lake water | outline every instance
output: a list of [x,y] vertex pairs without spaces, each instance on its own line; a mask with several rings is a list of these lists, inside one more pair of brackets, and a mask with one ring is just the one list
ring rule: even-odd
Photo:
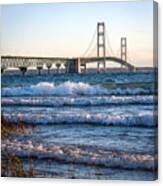
[[30,155],[33,159],[33,167],[37,177],[43,177],[89,179],[121,179],[144,180],[152,180],[156,178],[157,172],[157,145],[156,141],[157,135],[157,113],[155,113],[156,97],[157,91],[155,88],[156,81],[153,72],[129,73],[125,72],[121,73],[108,73],[102,74],[71,74],[49,75],[45,74],[40,76],[36,75],[28,75],[24,76],[18,75],[10,75],[4,74],[1,78],[2,84],[2,88],[1,92],[2,96],[2,112],[5,119],[13,123],[24,122],[31,131],[30,135],[18,135],[2,141],[2,151],[14,152],[23,159],[24,166],[28,169],[29,164],[28,159]]

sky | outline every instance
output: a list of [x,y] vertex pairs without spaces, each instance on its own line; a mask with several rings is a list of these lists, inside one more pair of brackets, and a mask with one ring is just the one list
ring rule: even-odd
[[115,2],[83,3],[61,3],[27,4],[1,5],[0,13],[0,20],[1,28],[0,37],[1,55],[35,56],[78,57],[83,56],[94,34],[94,36],[91,48],[85,56],[97,56],[96,44],[97,40],[96,36],[97,22],[104,22],[105,24],[107,38],[106,44],[107,50],[106,54],[109,56],[115,56],[120,57],[120,37],[127,37],[127,51],[128,61],[136,66],[153,66],[153,0],[140,0],[138,1]]

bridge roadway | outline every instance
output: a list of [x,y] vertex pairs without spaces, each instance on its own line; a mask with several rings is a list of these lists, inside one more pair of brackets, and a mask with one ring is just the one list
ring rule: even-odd
[[126,67],[129,71],[133,71],[135,68],[133,65],[119,58],[110,56],[108,57],[106,56],[104,60],[104,57],[76,57],[72,58],[64,57],[40,57],[22,56],[1,56],[1,72],[3,73],[5,69],[12,68],[19,68],[22,72],[24,75],[27,70],[28,67],[35,67],[38,69],[39,73],[43,69],[43,65],[47,65],[46,66],[48,69],[48,73],[53,64],[55,64],[57,68],[57,70],[58,72],[61,65],[61,64],[65,64],[64,65],[67,73],[80,73],[81,69],[81,66],[85,66],[84,67],[86,71],[86,64],[89,63],[99,62],[102,63],[109,61],[112,61],[121,64],[121,65]]

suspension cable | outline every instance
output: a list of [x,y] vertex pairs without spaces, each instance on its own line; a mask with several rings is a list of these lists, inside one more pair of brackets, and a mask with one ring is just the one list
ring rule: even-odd
[[89,52],[87,55],[90,57],[96,56],[94,54],[96,50],[96,45],[94,45],[94,46]]
[[[114,53],[110,43],[108,35],[108,31],[106,29],[106,37],[108,48],[106,47],[111,54],[113,57],[114,55]],[[110,48],[110,52],[109,50]]]
[[97,32],[95,28],[95,30],[93,36],[91,39],[89,44],[87,48],[83,54],[83,55],[80,56],[85,57],[88,52],[92,46],[94,40]]

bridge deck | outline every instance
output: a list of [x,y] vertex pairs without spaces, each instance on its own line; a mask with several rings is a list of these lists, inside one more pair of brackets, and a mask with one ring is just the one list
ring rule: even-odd
[[[73,64],[78,63],[80,63],[80,65],[84,65],[88,63],[93,63],[101,61],[105,62],[103,57],[71,57],[73,58],[65,57],[41,57],[23,56],[1,56],[1,68],[5,69],[8,68],[12,68],[14,67],[19,68],[23,66],[26,67],[34,67],[43,66],[44,64],[48,66],[48,65],[53,64],[65,64],[65,66],[73,62]],[[134,66],[128,62],[125,61],[119,58],[112,56],[106,56],[105,59],[106,63],[108,61],[112,61],[118,63],[127,67],[131,70],[134,69]]]

